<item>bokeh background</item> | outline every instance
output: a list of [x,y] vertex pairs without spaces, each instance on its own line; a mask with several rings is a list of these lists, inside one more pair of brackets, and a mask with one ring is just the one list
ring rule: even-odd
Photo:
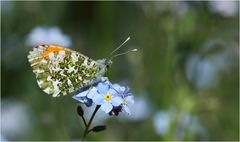
[[[239,140],[239,5],[239,1],[200,1],[193,2],[184,1],[140,2],[134,1],[128,2],[28,2],[1,1],[1,140],[79,140],[83,132],[83,124],[76,112],[77,103],[69,95],[62,98],[53,98],[40,90],[27,60],[27,55],[33,46],[46,43],[57,44],[76,50],[94,59],[107,57],[111,51],[119,45],[130,35],[131,40],[122,48],[121,52],[138,47],[138,52],[116,58],[112,67],[107,73],[109,79],[122,85],[128,85],[135,96],[135,105],[131,107],[132,116],[121,114],[117,117],[107,116],[103,112],[99,111],[95,120],[94,124],[107,124],[107,130],[103,132],[90,134],[86,140]],[[91,114],[92,108],[85,108],[87,118]]]

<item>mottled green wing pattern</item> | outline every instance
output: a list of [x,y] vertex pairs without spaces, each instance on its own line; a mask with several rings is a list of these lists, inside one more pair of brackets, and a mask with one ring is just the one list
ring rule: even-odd
[[34,72],[36,76],[37,82],[39,86],[42,90],[48,94],[52,95],[54,97],[65,95],[73,92],[85,86],[92,84],[95,80],[99,69],[97,66],[95,61],[80,53],[60,46],[50,45],[41,45],[34,48],[29,52],[28,59]]

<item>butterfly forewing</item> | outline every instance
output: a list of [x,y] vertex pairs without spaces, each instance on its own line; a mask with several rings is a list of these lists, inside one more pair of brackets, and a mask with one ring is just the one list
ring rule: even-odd
[[37,82],[40,88],[45,92],[55,97],[68,94],[73,92],[85,86],[92,84],[95,80],[99,69],[95,61],[80,53],[60,46],[50,45],[41,45],[34,48],[29,52],[28,59],[34,72],[36,76]]

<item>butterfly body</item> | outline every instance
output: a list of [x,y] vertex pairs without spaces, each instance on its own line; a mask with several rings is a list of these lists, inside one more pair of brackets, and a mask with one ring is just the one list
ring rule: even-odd
[[44,92],[53,96],[53,97],[62,96],[73,92],[78,90],[82,88],[93,84],[99,81],[105,74],[108,67],[112,64],[111,60],[103,59],[96,61],[78,52],[60,46],[54,45],[41,45],[33,48],[34,50],[29,52],[28,59],[34,72],[36,76],[37,82],[39,86]]

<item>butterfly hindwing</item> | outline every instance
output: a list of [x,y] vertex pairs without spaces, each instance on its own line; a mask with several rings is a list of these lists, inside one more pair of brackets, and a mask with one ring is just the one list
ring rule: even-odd
[[60,46],[50,45],[41,45],[36,47],[29,53],[28,58],[34,73],[35,73],[38,85],[42,90],[48,94],[52,95],[54,97],[68,94],[73,92],[85,86],[92,84],[96,80],[99,69],[95,61],[80,53]]

